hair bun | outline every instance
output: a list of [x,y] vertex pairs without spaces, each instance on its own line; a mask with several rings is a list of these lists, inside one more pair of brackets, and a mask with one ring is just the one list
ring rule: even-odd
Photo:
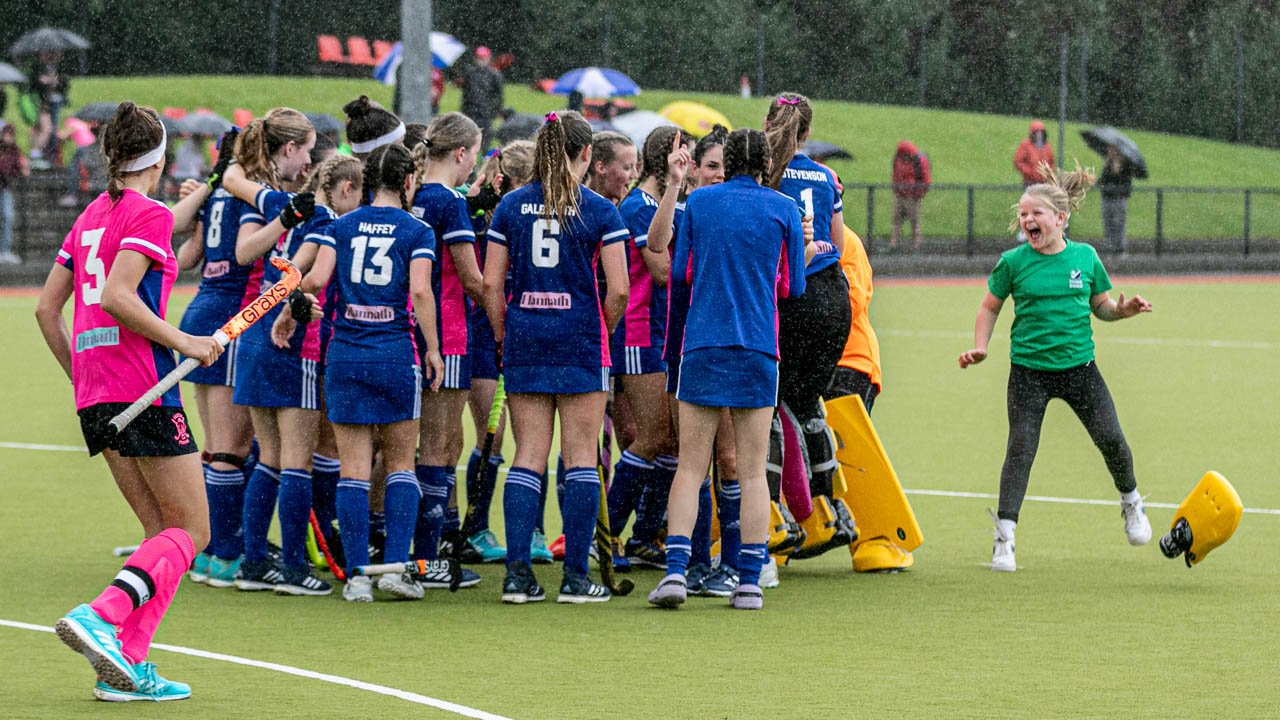
[[346,104],[342,109],[344,113],[350,118],[357,118],[368,114],[374,108],[370,99],[367,95],[361,95],[356,99]]

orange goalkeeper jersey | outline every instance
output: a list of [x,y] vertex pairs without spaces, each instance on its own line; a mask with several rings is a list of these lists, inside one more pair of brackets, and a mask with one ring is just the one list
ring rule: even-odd
[[840,264],[849,284],[849,294],[852,313],[852,321],[849,336],[838,365],[866,373],[877,387],[881,386],[880,352],[877,338],[868,318],[868,308],[873,293],[872,270],[860,237],[845,225],[843,248],[840,259]]

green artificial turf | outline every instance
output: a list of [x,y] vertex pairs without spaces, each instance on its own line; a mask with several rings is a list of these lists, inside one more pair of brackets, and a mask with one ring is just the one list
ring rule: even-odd
[[[678,612],[651,610],[643,599],[660,574],[635,571],[636,593],[598,606],[502,606],[498,601],[501,569],[486,565],[481,586],[455,594],[431,592],[424,601],[350,606],[338,598],[283,598],[184,584],[156,641],[289,665],[405,690],[514,718],[1015,717],[1272,717],[1280,697],[1275,685],[1280,647],[1273,630],[1280,515],[1247,513],[1235,537],[1192,570],[1162,557],[1155,545],[1128,546],[1117,507],[1027,501],[1018,531],[1017,574],[990,573],[989,499],[909,495],[925,536],[912,570],[896,576],[855,575],[843,550],[781,569],[782,587],[767,592],[763,613],[731,612],[722,600],[693,599]],[[1251,508],[1280,508],[1274,428],[1280,405],[1280,328],[1265,310],[1280,305],[1280,283],[1141,283],[1119,279],[1116,290],[1141,293],[1155,304],[1155,313],[1114,324],[1095,323],[1099,366],[1111,386],[1148,503],[1177,503],[1206,469],[1222,471]],[[981,284],[953,286],[890,285],[878,288],[871,309],[883,351],[885,387],[872,416],[906,488],[994,494],[1005,441],[1004,391],[1010,312],[1001,318],[988,362],[961,372],[955,357],[968,347]],[[0,448],[0,567],[4,572],[0,619],[50,625],[66,610],[93,597],[120,566],[109,549],[137,541],[138,529],[101,460],[75,453]],[[373,693],[258,669],[155,650],[151,656],[165,675],[193,685],[193,699],[170,706],[105,707],[92,701],[90,668],[48,634],[0,626],[6,717],[62,718],[104,715],[210,717],[451,717],[455,715]],[[0,441],[80,445],[70,388],[43,346],[33,320],[34,297],[0,295],[0,328],[7,340],[0,361],[8,408],[0,417]],[[1055,403],[1048,414],[1029,493],[1033,495],[1113,500],[1116,496],[1100,457],[1069,410]],[[1148,510],[1157,537],[1169,526],[1171,509]],[[560,569],[540,565],[538,575],[553,596]],[[170,317],[176,321],[186,296],[176,294]],[[547,516],[552,534],[559,524],[553,502]],[[501,534],[501,497],[491,513]]]
[[[891,159],[899,139],[910,139],[931,157],[934,184],[1020,184],[1020,177],[1012,166],[1012,151],[1026,134],[1030,118],[817,100],[812,136],[847,148],[856,160],[833,160],[831,166],[849,183],[889,183]],[[259,115],[272,107],[285,106],[342,116],[341,106],[362,92],[390,107],[391,89],[370,79],[246,76],[164,76],[156,77],[94,77],[74,80],[71,95],[75,107],[91,102],[129,99],[157,107],[208,108],[229,118],[235,108],[246,108]],[[1143,151],[1152,177],[1134,186],[1245,188],[1276,186],[1274,170],[1280,151],[1182,136],[1125,129]],[[1170,191],[1164,195],[1163,236],[1167,239],[1240,238],[1243,232],[1244,200],[1243,194],[1194,194]],[[648,89],[633,100],[638,108],[656,111],[675,99],[701,101],[724,113],[735,127],[759,126],[768,106],[768,99]],[[922,207],[923,232],[932,237],[963,238],[967,233],[967,192],[937,188],[927,196]],[[979,237],[1006,236],[1017,190],[979,190],[975,195],[974,232]],[[1280,194],[1255,194],[1251,200],[1251,237],[1280,238]],[[1156,195],[1138,191],[1130,201],[1128,229],[1131,238],[1154,238]],[[520,111],[542,113],[562,107],[565,99],[518,86],[507,86],[505,103]],[[1100,211],[1096,194],[1072,220],[1073,237],[1084,239],[1101,238]],[[1102,159],[1085,145],[1078,132],[1090,126],[1068,123],[1064,155],[1087,166],[1100,167]],[[866,190],[850,188],[845,197],[845,222],[862,235],[866,230]],[[883,189],[876,192],[874,233],[882,238],[888,234],[891,209],[890,193]],[[442,111],[457,110],[461,91],[451,86],[443,98]],[[1050,142],[1058,146],[1056,121],[1046,114]]]

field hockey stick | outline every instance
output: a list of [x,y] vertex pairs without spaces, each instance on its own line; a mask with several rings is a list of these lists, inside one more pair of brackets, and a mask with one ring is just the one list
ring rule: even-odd
[[607,500],[607,492],[604,486],[604,474],[603,465],[599,465],[597,469],[601,479],[599,497],[597,520],[594,534],[602,580],[614,595],[621,597],[629,594],[634,588],[634,582],[628,578],[624,578],[620,582],[616,581],[612,558],[611,532]]
[[386,563],[357,566],[351,569],[352,576],[368,576],[391,573],[398,574],[407,572],[421,574],[425,574],[429,571],[449,570],[449,560],[440,559],[438,560],[417,560],[406,562]]
[[599,453],[602,472],[602,482],[607,490],[611,480],[611,464],[613,427],[612,418],[612,399],[607,399],[603,427],[603,441]]
[[[482,442],[479,466],[480,482],[487,482],[487,468],[491,457],[497,429],[501,419],[506,397],[504,382],[504,377],[499,373],[494,398],[488,415],[485,438]],[[451,554],[450,581],[450,592],[459,589],[462,578],[461,569],[461,560],[465,538],[459,537],[453,546]],[[469,503],[465,519],[464,528],[470,523],[477,510],[475,505]]]
[[[260,319],[273,307],[288,297],[301,282],[301,273],[293,264],[281,258],[271,258],[271,264],[285,274],[278,282],[226,322],[213,336],[217,341],[224,348],[246,329]],[[109,421],[109,426],[115,433],[119,433],[142,412],[193,370],[200,366],[200,360],[189,357],[165,376],[141,397]]]
[[319,524],[314,510],[311,510],[309,519],[310,525],[314,535],[315,542],[326,561],[330,570],[339,581],[346,581],[346,574],[341,566],[335,560],[328,547],[327,542]]
[[131,555],[139,549],[140,545],[130,545],[128,546],[120,546],[113,548],[112,555],[116,557],[125,557]]

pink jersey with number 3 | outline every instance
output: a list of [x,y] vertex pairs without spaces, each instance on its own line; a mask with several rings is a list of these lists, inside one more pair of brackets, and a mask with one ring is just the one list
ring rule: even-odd
[[[137,289],[138,296],[151,311],[164,320],[169,293],[177,275],[177,260],[171,244],[174,217],[165,205],[127,188],[118,202],[113,202],[107,193],[101,194],[84,210],[65,239],[56,262],[74,273],[74,315],[71,340],[73,381],[77,410],[107,402],[133,402],[176,366],[171,350],[127,329],[100,307],[106,282],[118,253],[126,250],[140,253],[152,261]],[[153,404],[169,406],[182,406],[177,385]]]

